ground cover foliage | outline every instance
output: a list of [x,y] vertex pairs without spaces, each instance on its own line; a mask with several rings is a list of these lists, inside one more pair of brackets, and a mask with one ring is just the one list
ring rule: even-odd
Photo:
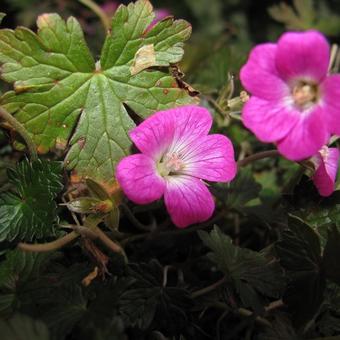
[[[146,0],[129,3],[98,2],[99,10],[92,1],[32,0],[5,0],[0,3],[1,20],[0,39],[1,109],[13,116],[21,124],[15,125],[2,114],[0,137],[0,336],[3,340],[122,339],[256,339],[260,340],[335,339],[340,335],[340,186],[339,178],[332,196],[322,199],[311,181],[311,164],[288,161],[273,150],[273,145],[260,143],[242,124],[240,112],[246,97],[239,80],[239,71],[254,44],[276,39],[283,31],[316,29],[325,34],[331,43],[337,43],[340,35],[340,5],[335,1],[295,0],[291,2],[266,1],[260,2],[234,0],[190,1],[153,1],[153,6]],[[199,102],[214,115],[213,132],[227,135],[232,140],[238,162],[237,177],[230,183],[210,184],[209,189],[215,197],[216,208],[211,220],[182,229],[175,228],[161,200],[147,205],[136,205],[125,198],[114,177],[116,164],[123,156],[136,152],[126,132],[156,111]],[[339,55],[335,54],[331,66],[332,72],[339,72]],[[166,17],[157,23],[153,21],[160,9],[167,9]],[[263,152],[267,156],[253,161],[246,157]],[[332,138],[332,147],[338,146],[337,137]]]

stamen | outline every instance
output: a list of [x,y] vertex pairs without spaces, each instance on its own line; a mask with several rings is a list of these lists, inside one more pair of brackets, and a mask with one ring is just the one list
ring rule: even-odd
[[301,81],[293,87],[292,92],[292,98],[293,96],[294,103],[298,108],[303,110],[309,108],[317,102],[318,98],[318,88],[315,84],[303,81]]
[[180,155],[176,153],[170,153],[172,154],[167,154],[163,157],[162,161],[158,164],[158,168],[159,172],[162,176],[166,176],[170,174],[173,174],[180,171],[184,168],[184,164],[182,158],[181,160],[181,155]]

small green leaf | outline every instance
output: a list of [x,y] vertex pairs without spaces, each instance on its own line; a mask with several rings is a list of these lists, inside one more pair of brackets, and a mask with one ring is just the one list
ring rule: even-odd
[[313,29],[318,30],[327,35],[336,36],[340,31],[339,16],[335,14],[326,2],[316,2],[312,0],[293,0],[293,7],[284,2],[271,6],[268,10],[271,17],[277,21],[283,23],[288,30],[304,30]]
[[6,15],[5,13],[1,12],[0,13],[0,25],[3,19]]
[[230,237],[222,233],[216,225],[213,230],[209,233],[202,231],[197,232],[205,245],[214,252],[207,254],[211,261],[217,264],[218,268],[228,276],[233,281],[243,303],[255,309],[259,309],[260,299],[256,294],[259,293],[264,296],[278,298],[282,292],[285,282],[283,278],[283,272],[278,263],[275,259],[266,257],[263,253],[259,253],[245,248],[241,248],[233,245]]
[[307,207],[306,204],[302,207],[304,208],[301,212],[305,221],[315,229],[322,238],[321,240],[324,246],[325,242],[326,243],[328,235],[328,231],[330,227],[335,226],[340,229],[340,191],[336,191],[333,195],[320,201],[314,202],[308,202],[311,207]]
[[325,273],[326,277],[339,285],[340,285],[340,260],[339,262],[340,256],[340,234],[338,230],[334,227],[329,230],[328,236],[328,240],[325,247],[323,257],[323,266]]
[[109,212],[113,209],[113,205],[112,201],[108,199],[103,201],[96,198],[90,197],[79,197],[66,203],[67,208],[70,210],[77,213],[84,213],[82,214],[91,213],[100,213],[104,214]]
[[[179,87],[175,78],[169,75],[168,67],[172,64],[181,61],[183,54],[183,42],[188,39],[191,33],[191,26],[184,20],[174,20],[170,16],[148,29],[154,17],[152,6],[148,0],[139,0],[126,6],[122,5],[117,10],[112,20],[112,27],[106,38],[99,61],[95,62],[84,40],[82,29],[76,19],[71,17],[65,23],[58,14],[43,14],[37,20],[38,34],[21,27],[14,30],[0,30],[0,61],[3,80],[14,84],[14,90],[5,94],[0,103],[21,122],[29,132],[37,145],[39,152],[43,153],[55,148],[63,150],[70,146],[66,159],[66,164],[69,169],[74,169],[73,179],[91,178],[105,184],[109,187],[114,183],[115,166],[120,159],[130,153],[131,141],[127,132],[135,126],[128,113],[129,108],[144,118],[158,110],[194,102],[186,90]],[[142,69],[131,73],[131,68],[138,58],[138,51],[152,44],[154,51],[154,68]]]
[[0,331],[2,340],[29,340],[27,339],[36,340],[50,340],[49,332],[45,324],[40,321],[36,321],[28,316],[17,314],[7,320],[0,320]]
[[287,29],[304,30],[313,27],[313,23],[315,18],[315,13],[313,4],[313,0],[294,0],[294,8],[283,2],[279,3],[278,5],[274,5],[269,8],[268,11],[272,18],[286,25]]
[[15,169],[8,169],[8,176],[10,183],[16,187],[15,192],[9,192],[3,193],[0,197],[0,241],[6,240],[11,241],[18,238],[31,241],[35,238],[41,238],[53,235],[55,234],[54,224],[57,220],[57,216],[56,212],[57,206],[54,200],[63,187],[62,180],[62,162],[51,162],[44,160],[39,160],[31,162],[24,160],[17,165]]

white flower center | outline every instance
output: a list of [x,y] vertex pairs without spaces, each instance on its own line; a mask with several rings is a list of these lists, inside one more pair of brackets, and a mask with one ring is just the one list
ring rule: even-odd
[[309,109],[312,106],[319,100],[318,86],[314,83],[306,81],[298,81],[293,87],[291,92],[295,106],[296,106],[301,110]]
[[175,174],[179,172],[184,168],[184,164],[180,154],[173,152],[174,153],[165,154],[160,163],[158,163],[158,170],[161,176],[167,176],[171,174]]

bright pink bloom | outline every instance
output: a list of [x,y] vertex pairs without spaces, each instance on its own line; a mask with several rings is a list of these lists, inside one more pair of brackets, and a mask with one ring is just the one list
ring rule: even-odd
[[128,134],[141,153],[125,157],[121,160],[116,169],[116,178],[128,198],[138,204],[147,204],[159,199],[164,195],[165,204],[174,224],[182,228],[197,222],[202,222],[210,218],[213,213],[215,205],[213,198],[206,185],[202,180],[221,182],[231,181],[236,173],[236,163],[234,159],[234,152],[232,144],[228,138],[219,134],[207,135],[213,122],[210,113],[204,108],[197,106],[184,106],[178,108],[157,112],[131,131]]
[[283,34],[277,44],[271,43],[260,44],[253,49],[246,64],[242,68],[240,76],[243,86],[253,95],[245,105],[242,116],[244,124],[263,142],[276,142],[279,151],[287,158],[293,160],[300,160],[310,157],[318,152],[323,145],[327,143],[331,133],[340,134],[340,75],[327,75],[330,53],[329,44],[322,34],[316,31],[309,31],[301,33],[293,32]]
[[334,190],[335,182],[338,168],[338,164],[340,156],[339,148],[329,148],[325,146],[311,159],[315,166],[316,170],[312,179],[319,192],[321,196],[328,196],[332,194]]

